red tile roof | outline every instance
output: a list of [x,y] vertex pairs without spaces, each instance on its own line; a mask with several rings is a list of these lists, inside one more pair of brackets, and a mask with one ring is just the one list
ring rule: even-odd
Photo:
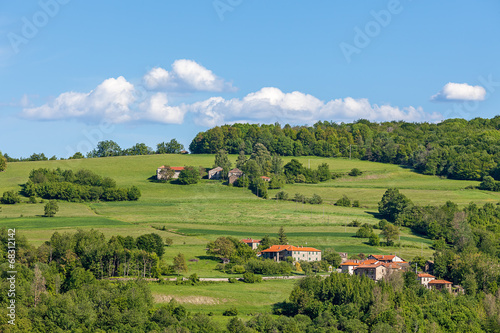
[[247,239],[243,239],[240,241],[248,244],[249,243],[259,243],[262,241],[258,240],[257,240],[249,238]]
[[420,273],[419,272],[418,277],[430,277],[434,278],[436,277],[427,273]]
[[[184,170],[184,167],[169,167],[173,170],[176,171],[180,171]],[[159,167],[159,169],[163,169],[167,167],[163,165],[164,166]]]
[[322,251],[311,247],[297,247],[290,245],[274,245],[269,248],[261,252],[280,252],[285,250],[290,251],[309,252],[320,252]]
[[378,260],[383,261],[391,261],[397,256],[393,255],[371,255],[371,257],[373,257]]
[[341,266],[356,266],[360,265],[360,263],[352,261],[347,261],[343,263],[342,262]]
[[451,284],[453,283],[445,280],[432,280],[428,283],[431,284]]
[[269,180],[272,178],[265,176],[261,176],[260,178],[264,180]]
[[401,266],[397,263],[389,262],[391,263],[383,263],[384,266],[388,268],[395,269],[401,269]]

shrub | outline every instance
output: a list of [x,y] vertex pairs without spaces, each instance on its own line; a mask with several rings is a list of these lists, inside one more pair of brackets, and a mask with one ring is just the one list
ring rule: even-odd
[[388,223],[389,222],[385,219],[381,219],[383,220],[379,221],[378,226],[379,229],[383,230],[383,229]]
[[359,200],[354,200],[352,204],[352,207],[360,207],[360,203]]
[[245,267],[242,265],[234,265],[232,268],[232,272],[235,274],[241,274],[245,273]]
[[355,220],[354,220],[348,224],[347,225],[347,226],[354,227],[358,227],[362,224],[359,221]]
[[296,178],[296,182],[299,183],[304,183],[306,182],[306,178],[303,174],[299,174]]
[[349,207],[351,206],[351,202],[349,198],[345,195],[343,195],[343,197],[337,200],[335,204],[336,206]]
[[243,278],[245,283],[251,283],[262,282],[262,278],[261,276],[257,276],[253,273],[249,272],[245,272],[247,273],[244,273]]
[[192,285],[196,284],[201,281],[200,280],[196,273],[193,273],[193,274],[189,276],[189,280]]
[[20,198],[18,194],[13,191],[7,191],[5,192],[4,192],[2,197],[0,200],[1,203],[4,204],[15,204],[20,202]]
[[228,309],[223,312],[223,316],[236,316],[238,315],[238,311],[236,307],[232,306],[234,307],[232,307]]
[[318,194],[313,194],[312,198],[310,200],[309,198],[309,203],[312,204],[321,204],[323,201],[321,197],[322,196],[316,195]]
[[369,225],[366,224],[361,227],[360,227],[356,233],[356,237],[363,238],[368,238],[372,235],[373,231],[373,228]]
[[28,200],[28,203],[35,204],[36,204],[37,201],[36,200],[35,196],[30,196]]
[[356,177],[362,174],[362,173],[358,168],[354,168],[349,172],[349,176],[351,176]]
[[298,202],[305,202],[305,196],[301,194],[297,193],[294,196],[294,197],[293,201]]
[[236,283],[237,281],[237,279],[235,278],[229,278],[228,281],[230,283]]
[[275,199],[278,200],[282,201],[284,200],[288,200],[288,193],[284,192],[285,191],[281,191],[277,193],[276,192]]
[[372,246],[379,246],[380,244],[380,240],[377,234],[372,233],[369,237],[368,244]]

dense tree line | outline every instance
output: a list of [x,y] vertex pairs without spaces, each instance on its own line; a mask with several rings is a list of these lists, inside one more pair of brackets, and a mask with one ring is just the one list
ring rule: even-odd
[[33,197],[37,196],[46,199],[56,199],[70,201],[95,201],[99,200],[108,201],[135,201],[139,199],[141,195],[140,191],[137,187],[133,186],[129,188],[118,188],[115,181],[108,177],[102,177],[91,171],[86,169],[82,169],[75,172],[70,170],[39,168],[30,172],[29,178],[28,182],[23,185],[23,194],[28,197]]
[[[119,156],[149,155],[154,154],[178,154],[184,152],[184,146],[175,139],[173,139],[168,142],[162,142],[157,145],[155,150],[143,143],[137,143],[133,146],[129,148],[123,149],[114,141],[110,140],[106,140],[98,142],[96,147],[85,155],[89,158]],[[56,160],[58,159],[55,155],[49,158],[46,157],[44,153],[33,153],[30,157],[26,158],[21,157],[17,158],[10,157],[9,155],[5,154],[5,158],[7,162],[39,161]],[[81,159],[86,157],[80,152],[76,152],[74,155],[69,157],[68,159]],[[0,156],[0,170],[1,172],[2,160]]]
[[435,252],[434,257],[435,264],[434,273],[438,276],[463,286],[468,294],[475,295],[477,291],[496,293],[500,284],[500,208],[499,204],[486,203],[482,207],[472,203],[461,209],[454,203],[450,201],[441,206],[423,206],[415,205],[403,194],[396,189],[388,189],[379,204],[379,211],[382,217],[386,218],[398,226],[410,227],[414,232],[428,237],[433,240]]
[[7,160],[0,151],[0,172],[5,171],[7,167]]
[[376,123],[365,120],[359,120],[353,123],[318,122],[312,126],[291,126],[287,124],[283,127],[277,123],[272,125],[238,124],[219,126],[197,134],[189,146],[191,153],[217,153],[221,148],[232,154],[237,154],[242,150],[251,155],[256,144],[263,144],[270,153],[285,156],[351,157],[387,163],[407,165],[424,174],[445,176],[456,179],[479,180],[488,175],[500,181],[500,172],[497,166],[500,158],[500,116],[492,119],[475,118],[469,121],[462,119],[449,119],[437,124],[429,123],[411,123],[399,121]]

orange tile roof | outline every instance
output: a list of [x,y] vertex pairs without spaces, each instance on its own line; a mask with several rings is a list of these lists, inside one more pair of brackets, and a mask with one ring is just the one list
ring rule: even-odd
[[320,252],[322,251],[311,247],[297,247],[290,245],[274,245],[269,248],[261,252],[280,252],[285,250],[290,251],[309,252]]
[[388,268],[397,269],[401,269],[401,265],[400,267],[399,263],[389,262],[391,263],[383,263],[384,266]]
[[355,268],[357,269],[363,269],[372,268],[376,268],[383,265],[383,263],[377,262],[378,263],[370,264],[365,264],[359,265],[359,266]]
[[270,180],[271,178],[266,176],[262,176],[259,178],[266,180]]
[[419,272],[418,277],[431,277],[435,278],[436,277],[427,273],[420,273]]
[[341,266],[357,266],[361,264],[356,262],[351,261],[347,261],[343,263],[342,262]]
[[453,283],[445,280],[433,280],[428,283],[430,284],[451,284]]
[[373,257],[378,260],[390,260],[392,261],[396,256],[394,255],[370,255]]

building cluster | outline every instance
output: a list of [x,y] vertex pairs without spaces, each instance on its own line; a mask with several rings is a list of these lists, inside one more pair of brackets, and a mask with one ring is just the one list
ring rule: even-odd
[[[259,252],[260,256],[267,259],[271,259],[277,262],[286,261],[288,257],[292,258],[294,262],[301,261],[321,261],[321,250],[316,249],[311,247],[307,247],[288,245],[274,245],[269,248]],[[241,240],[241,242],[245,243],[253,249],[257,249],[261,242],[260,240],[256,240],[251,238]]]

